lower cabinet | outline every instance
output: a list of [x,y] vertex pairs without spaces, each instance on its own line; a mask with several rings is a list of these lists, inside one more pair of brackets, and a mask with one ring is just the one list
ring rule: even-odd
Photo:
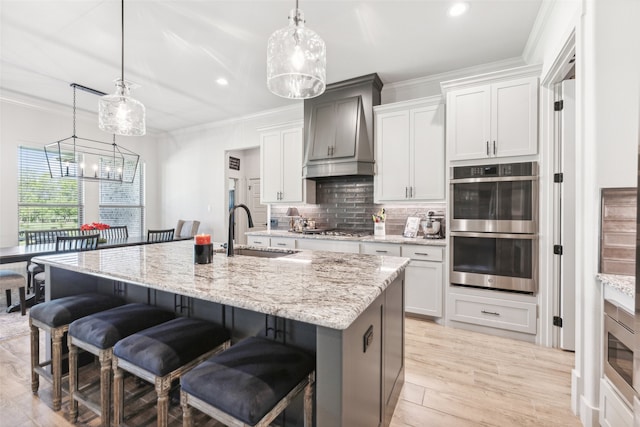
[[411,260],[405,271],[406,288],[405,311],[411,313],[438,317],[442,317],[442,307],[443,271],[441,262],[429,262],[425,261]]
[[305,250],[314,250],[335,252],[360,253],[360,243],[356,241],[326,240],[301,238],[297,240],[297,248]]
[[402,245],[402,256],[412,258],[405,272],[405,312],[410,313],[438,317],[442,317],[443,313],[443,289],[444,285],[443,270],[443,249],[438,247],[411,245]]
[[273,247],[291,249],[296,249],[296,239],[292,238],[282,237],[271,237],[270,242],[270,246]]
[[602,427],[633,427],[634,423],[634,418],[632,409],[618,393],[609,381],[605,378],[601,378],[600,385],[600,401],[599,422]]
[[266,236],[262,236],[248,235],[247,238],[247,244],[250,246],[262,247],[266,247],[270,246],[270,238]]
[[484,296],[454,292],[450,292],[448,296],[448,319],[455,321],[531,334],[537,334],[537,306],[535,302],[535,297],[529,297],[533,302],[527,302],[494,298],[500,294],[488,294]]

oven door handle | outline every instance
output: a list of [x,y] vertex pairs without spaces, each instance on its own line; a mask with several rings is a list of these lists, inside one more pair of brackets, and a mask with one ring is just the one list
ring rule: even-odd
[[450,182],[451,184],[466,183],[473,183],[496,182],[502,182],[525,181],[537,181],[539,177],[535,176],[506,176],[502,177],[487,177],[467,178],[451,179]]
[[504,233],[494,233],[472,232],[467,232],[451,231],[449,234],[454,237],[464,237],[485,238],[494,239],[496,238],[513,239],[538,240],[538,234],[526,234]]

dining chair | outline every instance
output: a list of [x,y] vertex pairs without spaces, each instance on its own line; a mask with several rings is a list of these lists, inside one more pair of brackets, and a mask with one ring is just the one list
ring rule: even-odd
[[[97,249],[100,236],[99,234],[94,234],[90,235],[66,236],[56,236],[56,252],[73,252],[94,250]],[[45,283],[45,272],[41,271],[34,276],[34,292],[36,296],[36,303],[38,303],[40,298],[43,294],[43,287]]]
[[180,237],[193,237],[197,234],[199,227],[201,221],[194,220],[184,220],[180,219],[182,220],[178,220],[175,231],[175,236]]
[[149,229],[147,235],[147,242],[162,242],[171,241],[174,239],[174,235],[175,229],[171,229],[157,230],[153,230]]
[[122,226],[112,226],[106,229],[100,230],[100,234],[101,238],[108,240],[125,239],[129,237],[128,233],[128,229],[126,225]]
[[[57,236],[76,236],[81,234],[80,228],[75,228],[73,229],[61,229],[39,230],[31,230],[25,231],[25,243],[27,246],[34,245],[55,243]],[[35,276],[39,273],[43,272],[44,268],[39,264],[29,261],[27,264],[27,291],[31,288],[35,289]]]

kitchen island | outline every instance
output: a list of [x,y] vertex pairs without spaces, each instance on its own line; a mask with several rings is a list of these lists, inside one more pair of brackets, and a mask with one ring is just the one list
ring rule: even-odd
[[[129,301],[152,303],[191,316],[220,322],[232,331],[234,342],[250,335],[263,334],[316,353],[315,426],[322,427],[388,425],[404,380],[404,270],[409,262],[407,258],[309,251],[281,251],[276,258],[264,257],[268,251],[254,251],[251,256],[215,254],[211,264],[193,264],[193,242],[186,241],[45,256],[34,259],[46,266],[47,300],[82,292],[119,293]],[[287,411],[285,422],[287,426],[303,425],[295,407]]]

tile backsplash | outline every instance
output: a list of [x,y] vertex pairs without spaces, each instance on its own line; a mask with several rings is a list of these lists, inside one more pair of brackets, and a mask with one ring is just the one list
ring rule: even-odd
[[636,188],[607,188],[602,190],[600,252],[600,273],[635,276],[636,249],[636,209],[637,199]]
[[[381,209],[385,208],[386,218],[385,224],[386,234],[395,235],[402,234],[407,217],[412,216],[426,217],[428,211],[433,211],[438,216],[445,216],[446,203],[386,204],[374,204],[373,176],[349,176],[343,177],[324,178],[316,180],[316,204],[302,205],[290,205],[297,207],[301,215],[306,218],[316,220],[316,228],[334,228],[354,230],[373,230],[373,222],[371,216]],[[278,221],[277,230],[287,230],[289,226],[289,219],[286,215],[288,205],[271,205],[271,218]]]

